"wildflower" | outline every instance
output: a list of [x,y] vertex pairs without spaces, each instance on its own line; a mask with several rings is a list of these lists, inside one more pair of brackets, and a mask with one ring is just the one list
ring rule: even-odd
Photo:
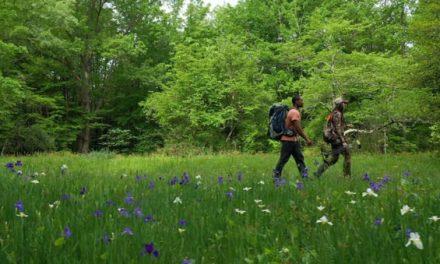
[[154,181],[150,181],[149,185],[149,189],[154,189],[155,188],[155,184]]
[[132,204],[134,202],[134,198],[130,192],[126,194],[128,195],[127,196],[124,200],[125,204]]
[[182,220],[179,220],[178,224],[181,226],[185,226],[189,223],[184,219],[180,219]]
[[107,206],[114,206],[117,204],[115,202],[111,200],[108,200],[105,202]]
[[405,205],[401,208],[400,213],[401,211],[401,215],[403,215],[409,212],[413,212],[414,210],[414,208],[411,208],[407,205]]
[[234,195],[232,191],[228,191],[227,193],[226,191],[226,196],[229,198],[233,198],[233,194]]
[[42,176],[46,176],[45,172],[41,172],[40,175]]
[[69,227],[67,225],[64,229],[64,237],[66,238],[70,238],[72,234],[72,233]]
[[302,178],[308,178],[308,167],[305,167],[302,172]]
[[304,188],[304,183],[300,182],[297,182],[296,185],[296,189],[301,190],[305,189]]
[[264,208],[266,206],[263,204],[258,204],[259,209],[260,208]]
[[31,176],[33,178],[38,177],[39,173],[38,175],[38,172],[34,172]]
[[326,224],[331,225],[333,225],[333,223],[329,221],[328,220],[326,216],[322,216],[321,218],[316,221],[316,223]]
[[235,212],[239,213],[237,214],[243,214],[247,212],[245,210],[241,210],[237,208],[236,207]]
[[144,216],[142,211],[141,208],[138,207],[134,209],[134,213],[135,217],[140,218],[142,218]]
[[255,203],[258,204],[262,202],[262,200],[254,200]]
[[239,172],[237,176],[238,181],[242,181],[243,177],[243,173],[241,172]]
[[248,191],[252,189],[252,187],[244,187],[243,189],[244,191]]
[[147,215],[144,219],[144,221],[145,223],[150,222],[152,222],[154,220],[152,215]]
[[178,232],[181,233],[185,232],[186,230],[187,229],[179,228],[178,227]]
[[104,234],[102,239],[105,245],[106,244],[107,244],[111,242],[112,240],[112,239],[108,234]]
[[392,180],[391,179],[388,175],[385,175],[382,181],[383,183],[387,183]]
[[320,211],[321,211],[325,209],[325,207],[321,205],[316,208]]
[[406,170],[403,174],[403,176],[407,177],[411,176],[411,172],[407,171]]
[[260,181],[259,183],[258,181],[258,184],[263,185],[265,184],[264,181]]
[[20,170],[19,170],[16,172],[18,177],[19,176],[20,176],[24,173]]
[[81,187],[80,192],[79,191],[80,195],[85,195],[87,192],[87,188],[85,187]]
[[38,184],[39,182],[39,181],[35,179],[36,180],[29,181],[34,184]]
[[176,184],[178,180],[176,176],[174,176],[170,181],[170,185],[172,186]]
[[271,211],[268,209],[262,209],[262,212],[269,213],[270,215]]
[[12,163],[6,163],[5,166],[7,168],[11,171],[14,171],[14,164]]
[[17,160],[15,163],[15,166],[23,166],[22,161],[21,160]]
[[57,208],[59,206],[60,202],[61,201],[57,200],[55,201],[51,204],[49,204],[49,207],[52,208]]
[[189,174],[186,172],[185,171],[182,177],[182,179],[179,183],[180,185],[184,185],[189,183]]
[[25,209],[24,208],[23,202],[19,200],[19,201],[16,202],[15,207],[17,211],[18,209],[18,212],[24,212]]
[[423,244],[418,233],[416,232],[411,232],[410,235],[409,239],[406,245],[405,246],[407,247],[412,244],[414,244],[414,246],[421,250],[423,249]]
[[370,177],[369,177],[368,173],[365,173],[363,177],[363,180],[366,181],[370,181]]
[[440,221],[440,217],[436,216],[433,216],[428,219],[434,221],[432,222],[437,222],[439,219]]
[[119,208],[117,209],[121,216],[128,217],[129,215],[129,213],[127,209],[123,208]]
[[350,202],[351,204],[355,204],[357,202],[355,200],[351,200]]
[[94,214],[96,217],[99,217],[103,215],[103,212],[100,210],[96,210]]
[[19,217],[24,218],[29,216],[23,212],[20,211],[17,215]]
[[377,217],[374,222],[375,225],[379,225],[383,224],[384,219],[379,217]]
[[357,193],[353,192],[352,192],[348,190],[344,192],[348,195],[354,195]]
[[284,247],[278,252],[281,254],[285,254],[289,253],[289,249],[285,247]]
[[196,175],[198,176],[195,176],[196,181],[197,180],[201,180],[202,177],[200,175]]
[[176,197],[173,202],[175,204],[182,204],[182,199],[181,201],[180,197]]
[[183,264],[192,264],[192,260],[187,258],[186,256],[182,263]]
[[153,243],[149,243],[151,244],[145,244],[144,247],[144,253],[150,254],[151,256],[151,254],[155,257],[159,257],[159,253],[155,248]]
[[122,235],[128,235],[133,236],[134,234],[132,230],[130,229],[132,228],[126,227],[125,227],[122,233]]
[[61,167],[61,173],[64,174],[67,170],[68,169],[67,165],[63,164]]
[[63,194],[62,197],[63,200],[68,200],[72,197],[68,194]]
[[363,192],[362,195],[364,197],[368,195],[369,196],[378,197],[378,193],[377,195],[371,188],[367,188],[366,192]]
[[218,178],[218,182],[219,184],[223,184],[224,182],[224,177],[223,176],[219,176]]
[[383,184],[379,183],[370,182],[370,185],[369,185],[372,190],[377,193],[378,192],[379,192],[381,187],[383,187]]
[[287,184],[287,181],[285,179],[281,178],[275,178],[274,181],[276,187],[280,187],[279,186]]

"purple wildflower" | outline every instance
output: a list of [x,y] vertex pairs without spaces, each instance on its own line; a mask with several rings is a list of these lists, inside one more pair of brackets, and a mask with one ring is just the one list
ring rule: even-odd
[[137,181],[141,181],[142,179],[143,178],[139,175],[135,175],[137,176],[135,177]]
[[244,174],[241,172],[239,172],[237,176],[238,181],[242,181]]
[[191,259],[188,259],[187,257],[183,260],[182,264],[192,264],[192,263]]
[[159,252],[156,250],[153,251],[153,256],[157,258],[160,256]]
[[302,172],[302,176],[303,178],[307,178],[308,176],[308,167],[305,167]]
[[232,191],[228,191],[227,193],[226,191],[226,196],[229,198],[233,198],[234,194]]
[[383,183],[387,183],[392,180],[391,179],[388,175],[385,175],[382,181]]
[[7,163],[6,162],[5,167],[11,170],[15,169],[14,168],[14,164],[12,163]]
[[180,182],[178,183],[181,185],[183,185],[189,183],[189,174],[186,172],[185,171]]
[[279,186],[287,184],[287,181],[285,179],[281,178],[274,178],[274,180],[273,180],[276,187],[280,187]]
[[366,181],[370,181],[370,177],[369,177],[368,173],[365,173],[363,177],[363,180]]
[[178,179],[175,175],[171,180],[170,183],[171,186],[175,185],[177,183]]
[[68,200],[72,197],[68,194],[63,194],[62,197],[63,200]]
[[128,195],[127,196],[124,200],[125,204],[132,204],[134,202],[134,198],[130,192],[126,194]]
[[25,208],[24,210],[24,206],[22,202],[22,200],[21,202],[20,200],[16,202],[15,207],[19,212],[24,212]]
[[379,217],[375,217],[377,218],[374,220],[374,225],[381,225],[383,223],[383,219]]
[[144,247],[144,253],[152,254],[153,252],[154,250],[155,252],[154,244],[152,243],[148,244],[145,244]]
[[154,220],[152,215],[147,215],[146,217],[145,215],[144,221],[145,223],[150,222],[152,222]]
[[142,218],[144,214],[142,212],[141,208],[138,207],[134,209],[134,213],[135,217],[140,218]]
[[111,200],[108,200],[105,202],[107,206],[114,206],[117,204],[115,202]]
[[300,182],[297,182],[296,184],[296,188],[299,190],[303,190],[304,188],[304,183]]
[[154,181],[150,181],[149,185],[149,189],[154,189],[155,188],[155,184]]
[[105,244],[109,244],[110,243],[112,239],[111,238],[108,234],[104,234],[102,239],[104,243]]
[[371,183],[369,185],[372,190],[377,193],[378,192],[380,191],[380,188],[384,185],[380,183],[369,182]]
[[127,209],[123,208],[118,208],[118,212],[119,212],[121,216],[128,217],[129,215],[129,213]]
[[189,223],[184,219],[180,219],[182,220],[179,220],[178,224],[181,226],[185,226]]
[[99,217],[103,215],[103,212],[100,210],[96,210],[94,214],[96,217]]
[[414,232],[409,228],[408,227],[405,231],[406,236],[409,238],[410,237],[410,233]]
[[80,195],[85,195],[87,192],[87,188],[85,187],[81,187],[80,192],[79,191]]
[[15,166],[23,166],[22,161],[21,160],[17,160],[15,163]]
[[130,229],[132,228],[126,227],[125,227],[122,233],[122,235],[128,235],[133,236],[134,234],[132,230]]
[[223,184],[224,182],[224,177],[223,176],[219,176],[218,178],[218,182],[219,184]]
[[72,233],[69,227],[67,225],[64,229],[64,237],[67,239],[71,237]]
[[407,177],[411,176],[411,172],[407,171],[406,170],[403,174],[403,176]]

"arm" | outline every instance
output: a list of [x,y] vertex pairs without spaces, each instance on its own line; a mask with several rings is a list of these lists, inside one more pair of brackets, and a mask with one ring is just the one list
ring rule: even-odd
[[312,142],[306,135],[303,130],[301,125],[301,121],[299,120],[294,120],[293,123],[293,127],[296,132],[306,141],[309,146],[310,144],[311,146]]
[[340,139],[340,140],[342,144],[346,143],[344,135],[344,131],[342,118],[342,114],[339,112],[335,111],[333,115],[333,119],[332,120],[338,139]]

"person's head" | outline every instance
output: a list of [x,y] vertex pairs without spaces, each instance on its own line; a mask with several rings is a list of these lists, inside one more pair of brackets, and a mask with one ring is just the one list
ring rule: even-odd
[[301,96],[299,94],[295,94],[292,98],[292,102],[293,106],[297,107],[300,108],[298,107],[303,107],[303,100]]
[[335,99],[333,103],[334,103],[335,108],[340,110],[343,111],[346,107],[349,101],[344,99],[345,98],[339,97]]

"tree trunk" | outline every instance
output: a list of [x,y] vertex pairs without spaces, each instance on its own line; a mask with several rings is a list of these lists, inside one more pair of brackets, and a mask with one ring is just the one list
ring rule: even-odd
[[91,78],[92,68],[92,54],[89,43],[89,39],[86,39],[85,50],[82,61],[83,67],[83,74],[82,79],[79,96],[79,101],[83,111],[87,118],[84,121],[84,126],[80,133],[78,141],[78,151],[81,153],[88,153],[90,148],[91,134],[89,120],[90,115],[91,111],[91,98],[90,94],[92,86]]

